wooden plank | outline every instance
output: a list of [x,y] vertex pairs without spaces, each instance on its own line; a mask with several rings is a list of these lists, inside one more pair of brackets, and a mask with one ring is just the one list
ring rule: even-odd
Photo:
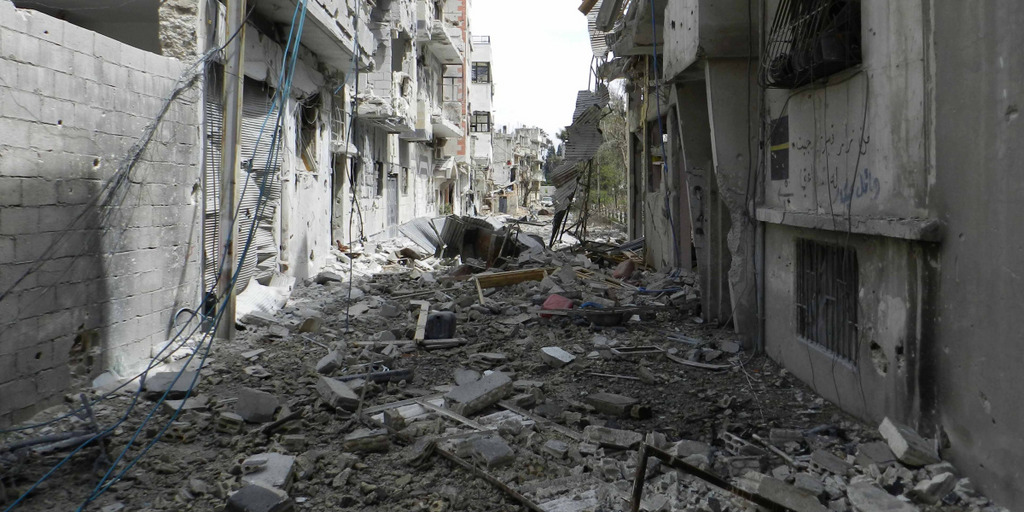
[[420,306],[419,316],[417,321],[416,330],[413,341],[419,342],[424,340],[426,324],[430,306],[430,303],[426,301],[417,300],[415,301],[410,301],[411,304]]
[[548,269],[544,268],[537,268],[497,273],[479,274],[473,277],[481,288],[493,288],[513,285],[528,281],[542,281],[547,274]]
[[670,354],[666,352],[665,357],[677,363],[693,367],[711,370],[720,370],[732,368],[732,365],[719,365],[695,362],[686,360]]

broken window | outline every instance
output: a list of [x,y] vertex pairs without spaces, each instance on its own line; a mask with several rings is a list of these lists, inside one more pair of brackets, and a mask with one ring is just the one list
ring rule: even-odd
[[474,62],[472,65],[472,83],[491,83],[491,71],[489,62]]
[[304,165],[299,167],[311,172],[318,172],[317,145],[318,123],[320,108],[319,94],[299,103],[296,114],[296,140],[295,155]]
[[463,99],[462,85],[463,75],[463,70],[461,66],[453,65],[446,65],[442,79],[442,93],[443,101],[448,102],[461,102]]
[[760,64],[759,81],[763,87],[784,88],[795,88],[815,81],[861,63],[860,0],[781,0],[769,33],[767,45]]
[[471,132],[482,133],[489,133],[491,130],[491,116],[490,112],[474,111],[471,120]]
[[376,188],[376,196],[384,196],[385,184],[387,177],[385,173],[385,167],[383,162],[375,162]]
[[807,341],[818,345],[841,359],[855,364],[857,342],[857,321],[858,265],[855,249],[798,238],[796,249],[796,307],[798,335]]

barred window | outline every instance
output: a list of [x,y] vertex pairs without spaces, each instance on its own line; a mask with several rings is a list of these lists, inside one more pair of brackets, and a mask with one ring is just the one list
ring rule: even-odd
[[861,63],[860,0],[781,0],[773,21],[759,71],[759,82],[764,87],[789,89],[802,86]]
[[856,252],[851,248],[832,245],[799,238],[797,245],[796,306],[798,334],[807,341],[817,344],[840,358],[852,363],[856,362],[857,334],[858,263]]

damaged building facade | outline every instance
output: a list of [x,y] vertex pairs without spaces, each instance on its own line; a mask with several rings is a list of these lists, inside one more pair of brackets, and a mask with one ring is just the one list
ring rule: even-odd
[[492,209],[496,213],[514,213],[518,207],[526,207],[540,200],[540,187],[543,180],[542,169],[551,143],[542,129],[535,127],[523,127],[509,131],[506,126],[493,134],[494,165],[490,180]]
[[136,371],[172,338],[179,320],[201,309],[217,278],[222,135],[225,122],[222,47],[236,36],[244,39],[240,168],[235,170],[238,240],[252,239],[237,278],[239,291],[252,279],[266,282],[273,274],[306,279],[321,271],[334,246],[396,233],[398,224],[420,217],[472,210],[469,105],[469,1],[261,0],[249,3],[244,32],[227,33],[225,5],[215,0],[142,1],[125,8],[79,9],[79,1],[1,0],[0,5],[0,104],[0,323],[0,423],[12,423],[58,401],[70,386],[109,370],[122,376]]
[[826,0],[818,1],[602,1],[590,11],[590,25],[603,79],[625,78],[631,132],[629,178],[631,236],[646,236],[649,263],[659,268],[694,268],[700,274],[703,319],[732,324],[745,338],[844,410],[871,422],[890,416],[940,440],[939,450],[995,498],[1012,507],[1024,506],[1019,461],[1024,416],[1016,405],[1021,387],[1010,377],[1022,361],[1018,329],[1012,321],[1021,315],[1021,246],[1008,232],[1023,221],[1016,205],[1024,193],[1011,177],[1024,155],[1017,141],[1024,140],[1019,114],[1024,66],[1014,50],[1024,42],[1017,28],[1024,20],[1024,7],[1015,3]]

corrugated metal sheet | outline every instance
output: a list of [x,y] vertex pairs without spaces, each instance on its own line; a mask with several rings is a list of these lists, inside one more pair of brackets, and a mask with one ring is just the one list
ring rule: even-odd
[[600,86],[597,92],[587,90],[579,92],[573,118],[573,124],[567,127],[568,139],[566,145],[564,163],[552,172],[549,178],[556,189],[553,199],[555,211],[563,211],[570,207],[572,198],[578,186],[578,178],[585,162],[591,160],[596,154],[603,142],[603,138],[599,130],[600,122],[605,114],[605,109],[609,102],[609,94],[606,87]]
[[[259,222],[236,285],[238,291],[244,289],[252,277],[264,277],[276,270],[278,252],[274,232],[274,218],[280,199],[280,183],[278,176],[281,164],[280,151],[271,159],[271,142],[276,124],[276,113],[264,124],[270,111],[273,92],[266,84],[246,78],[243,91],[242,138],[241,158],[244,162],[252,160],[251,175],[239,169],[236,179],[239,197],[239,217],[236,222],[239,255],[244,248],[244,243],[258,216]],[[205,289],[212,289],[216,281],[220,254],[218,224],[220,189],[221,147],[223,128],[220,73],[213,71],[207,81],[205,102],[204,211],[203,277]],[[262,187],[264,191],[262,201],[259,194]]]

